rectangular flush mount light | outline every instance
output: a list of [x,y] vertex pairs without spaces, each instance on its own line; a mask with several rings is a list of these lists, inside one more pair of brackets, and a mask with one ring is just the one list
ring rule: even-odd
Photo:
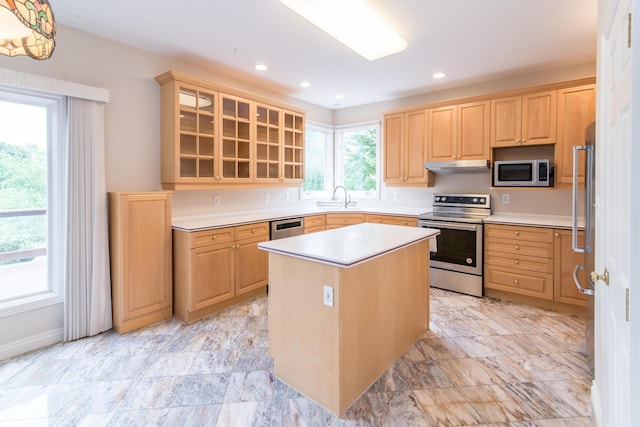
[[281,0],[282,3],[320,28],[359,54],[371,61],[386,56],[405,50],[408,43],[401,37],[371,9],[361,0]]

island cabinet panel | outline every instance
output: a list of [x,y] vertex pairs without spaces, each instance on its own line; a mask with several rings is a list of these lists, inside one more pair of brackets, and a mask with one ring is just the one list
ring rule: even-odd
[[171,255],[172,251],[171,230],[171,193],[163,192],[150,192],[146,193],[109,193],[110,221],[110,245],[112,288],[113,326],[121,334],[170,317],[172,312],[172,270]]
[[266,254],[257,248],[257,242],[269,240],[269,226],[267,222],[193,232],[174,230],[174,314],[180,320],[191,322],[242,301],[264,293],[268,278],[268,260]]
[[322,215],[316,215],[308,216],[304,218],[304,233],[307,234],[320,231],[324,231],[326,226],[326,217],[323,213]]
[[[274,370],[277,377],[339,416],[377,380],[414,341],[428,329],[429,317],[429,247],[428,240],[424,240],[347,268],[271,252],[269,264],[270,283],[269,292],[269,352],[274,361]],[[323,305],[323,288],[329,285],[333,290],[333,306]]]

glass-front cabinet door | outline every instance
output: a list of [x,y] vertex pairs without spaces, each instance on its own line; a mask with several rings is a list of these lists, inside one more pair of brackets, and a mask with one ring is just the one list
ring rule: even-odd
[[252,181],[251,164],[252,153],[251,140],[252,132],[251,127],[254,104],[249,100],[221,93],[220,97],[222,124],[221,148],[219,159],[221,181]]
[[260,182],[280,182],[282,177],[280,169],[281,161],[281,139],[282,117],[281,109],[264,104],[256,104],[255,165],[255,181]]
[[283,175],[284,181],[293,182],[302,182],[304,178],[304,115],[302,114],[290,111],[283,111],[284,119],[283,130],[284,128],[283,155]]
[[205,179],[215,180],[216,175],[215,158],[216,107],[217,93],[213,91],[207,91],[195,87],[179,85],[178,90],[178,145],[177,149],[179,160],[178,178],[182,181],[189,181],[193,178],[200,180]]

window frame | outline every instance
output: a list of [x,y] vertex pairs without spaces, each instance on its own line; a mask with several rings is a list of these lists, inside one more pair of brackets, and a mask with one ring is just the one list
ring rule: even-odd
[[[335,180],[334,167],[335,161],[334,157],[335,147],[335,127],[311,121],[305,121],[306,131],[312,130],[325,133],[326,137],[325,143],[327,148],[325,154],[326,154],[325,185],[324,190],[316,191],[307,191],[303,190],[304,184],[300,187],[300,199],[321,199],[331,197],[333,188],[335,187]],[[305,176],[308,176],[308,170],[305,170]],[[308,151],[308,146],[305,152],[305,155]]]
[[335,185],[344,185],[344,178],[343,169],[344,162],[343,155],[343,135],[348,132],[358,132],[356,131],[375,129],[376,131],[376,176],[375,180],[376,184],[376,188],[371,191],[361,191],[349,190],[348,194],[355,198],[368,199],[379,199],[381,191],[381,144],[380,139],[381,125],[379,121],[372,121],[355,124],[338,126],[334,128],[335,154],[334,179]]
[[62,95],[55,95],[29,90],[21,90],[0,86],[0,101],[27,104],[45,108],[47,112],[47,264],[47,289],[39,292],[0,301],[0,318],[64,302],[65,252],[64,240],[65,232],[64,222],[66,205],[65,198],[67,170],[66,163],[67,152],[66,133],[66,97]]

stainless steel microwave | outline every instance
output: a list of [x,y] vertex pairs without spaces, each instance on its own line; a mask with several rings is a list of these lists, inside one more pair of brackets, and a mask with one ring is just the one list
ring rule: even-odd
[[498,161],[494,161],[493,176],[493,186],[498,187],[550,187],[554,185],[553,178],[553,165],[546,159],[538,159],[536,160]]

